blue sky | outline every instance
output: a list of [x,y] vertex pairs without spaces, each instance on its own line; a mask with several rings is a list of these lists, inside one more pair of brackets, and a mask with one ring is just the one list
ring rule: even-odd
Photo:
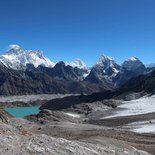
[[145,63],[155,62],[155,0],[5,0],[0,2],[0,54],[4,53],[9,44],[18,44],[25,49],[40,49],[44,51],[45,55],[53,61],[67,60],[68,61],[78,58],[83,59],[89,66],[97,62],[100,55],[108,55],[114,57],[119,64],[124,60],[132,56],[136,56]]

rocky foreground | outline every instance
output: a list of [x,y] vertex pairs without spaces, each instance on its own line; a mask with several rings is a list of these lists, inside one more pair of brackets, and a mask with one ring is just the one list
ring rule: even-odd
[[[123,141],[105,137],[102,134],[101,137],[93,134],[89,137],[90,132],[100,131],[104,131],[105,128],[92,125],[73,124],[65,122],[66,123],[52,123],[44,125],[37,124],[23,119],[18,119],[12,118],[8,124],[1,124],[0,129],[0,155],[73,155],[71,154],[78,155],[115,155],[113,154],[122,155],[150,155],[150,154],[140,150],[136,149],[128,144],[123,142]],[[88,132],[85,137],[81,135]],[[48,132],[49,129],[52,132]]]
[[[155,114],[154,107],[155,95],[146,95],[140,98],[141,94],[133,93],[126,96],[116,97],[109,99],[95,101],[97,100],[88,96],[72,96],[56,99],[49,100],[45,103],[39,102],[41,106],[40,114],[28,116],[22,119],[20,118],[13,118],[2,110],[0,111],[1,117],[5,116],[2,120],[0,127],[0,155],[151,155],[155,155],[155,133],[150,130],[151,128],[154,132],[155,121],[154,118]],[[19,101],[12,100],[12,103],[5,99],[5,101],[9,102],[9,106],[13,107],[19,105]],[[32,105],[41,100],[34,100],[30,99],[30,100],[23,102],[27,105]],[[8,116],[9,120],[5,121]],[[43,97],[41,101],[45,101]],[[138,132],[140,128],[142,132]],[[129,101],[125,100],[129,99]]]

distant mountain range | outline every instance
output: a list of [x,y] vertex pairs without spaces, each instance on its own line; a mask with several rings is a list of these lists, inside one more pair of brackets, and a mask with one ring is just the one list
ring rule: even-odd
[[101,56],[98,61],[92,68],[88,67],[82,60],[78,59],[72,62],[62,62],[55,63],[43,55],[43,52],[39,51],[40,50],[34,51],[30,50],[26,51],[17,45],[10,45],[8,51],[4,55],[0,56],[0,94],[3,95],[33,94],[50,93],[84,93],[89,94],[93,92],[98,92],[106,90],[112,90],[121,86],[125,84],[129,80],[134,77],[141,75],[149,74],[155,68],[154,65],[148,66],[146,67],[137,57],[133,57],[123,62],[122,65],[117,64],[114,59],[108,56]]
[[[30,50],[24,50],[18,45],[10,45],[8,49],[4,55],[0,56],[0,60],[4,65],[13,69],[19,70],[23,68],[24,66],[25,68],[27,64],[32,64],[36,68],[40,65],[42,66],[51,68],[55,66],[56,64],[43,55],[43,52],[39,50],[34,51]],[[66,67],[68,65],[74,67],[74,68],[77,67],[81,69],[86,69],[87,67],[85,63],[79,59],[74,60],[76,61],[70,62],[65,62]],[[22,68],[21,67],[22,65]]]

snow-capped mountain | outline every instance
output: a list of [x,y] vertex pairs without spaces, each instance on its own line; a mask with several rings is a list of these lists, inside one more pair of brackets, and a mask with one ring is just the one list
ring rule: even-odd
[[116,76],[113,80],[113,82],[116,87],[119,87],[127,82],[127,81],[133,77],[134,77],[144,74],[146,72],[146,68],[144,64],[137,58],[136,57],[132,57],[127,60],[125,60],[121,66],[120,70]]
[[144,74],[146,71],[145,65],[137,58],[136,57],[132,57],[129,59],[125,61],[124,61],[122,65],[118,65],[114,60],[114,59],[108,56],[101,56],[99,59],[99,60],[96,65],[94,65],[90,73],[86,78],[85,80],[91,82],[95,83],[110,84],[115,87],[118,87],[122,85],[126,82],[133,77]]
[[95,67],[99,67],[98,66],[102,67],[104,73],[109,73],[110,69],[111,70],[111,74],[117,74],[119,72],[120,66],[116,63],[112,57],[106,56],[101,56],[99,59],[99,63],[98,61]]
[[[45,74],[51,77],[51,78],[55,78],[63,80],[74,81],[85,81],[96,84],[100,83],[103,85],[107,85],[119,87],[120,86],[126,82],[131,78],[142,74],[147,74],[147,73],[152,71],[152,69],[146,69],[145,65],[137,58],[136,57],[132,57],[128,60],[124,61],[122,65],[117,64],[113,58],[108,56],[104,55],[100,57],[98,62],[91,68],[88,67],[84,62],[79,59],[76,59],[75,61],[63,63],[62,61],[56,64],[46,57],[43,54],[40,50],[33,51],[31,50],[24,50],[18,45],[10,45],[7,51],[4,55],[0,56],[0,62],[7,67],[10,68],[17,70],[25,70],[34,71]],[[40,67],[37,66],[42,66]]]
[[7,52],[4,55],[0,56],[0,60],[5,66],[15,69],[21,69],[21,67],[25,67],[28,64],[32,64],[35,66],[33,67],[38,67],[40,65],[47,67],[52,67],[56,64],[52,62],[47,58],[45,57],[41,51],[37,50],[38,51],[27,50],[27,51],[22,49],[19,45],[10,45]]
[[76,67],[80,69],[88,69],[87,64],[86,66],[85,62],[81,61],[83,60],[77,59],[75,61],[67,62],[65,62],[66,66],[68,65],[74,68]]
[[90,73],[86,78],[85,80],[88,81],[96,83],[112,83],[112,82],[113,77],[115,77],[119,71],[120,67],[114,60],[114,59],[108,56],[101,56],[99,59],[99,60],[96,65],[93,66]]
[[131,58],[123,62],[122,67],[121,65],[121,69],[130,71],[134,71],[135,72],[136,71],[141,72],[141,70],[145,70],[145,65],[136,57],[131,57]]

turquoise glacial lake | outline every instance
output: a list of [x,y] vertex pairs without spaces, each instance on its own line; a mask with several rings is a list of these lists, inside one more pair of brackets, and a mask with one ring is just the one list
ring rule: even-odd
[[21,107],[9,108],[5,108],[5,112],[6,111],[9,113],[13,116],[17,118],[21,118],[26,116],[29,115],[34,114],[38,114],[40,112],[39,107],[40,106],[36,106],[34,107]]

